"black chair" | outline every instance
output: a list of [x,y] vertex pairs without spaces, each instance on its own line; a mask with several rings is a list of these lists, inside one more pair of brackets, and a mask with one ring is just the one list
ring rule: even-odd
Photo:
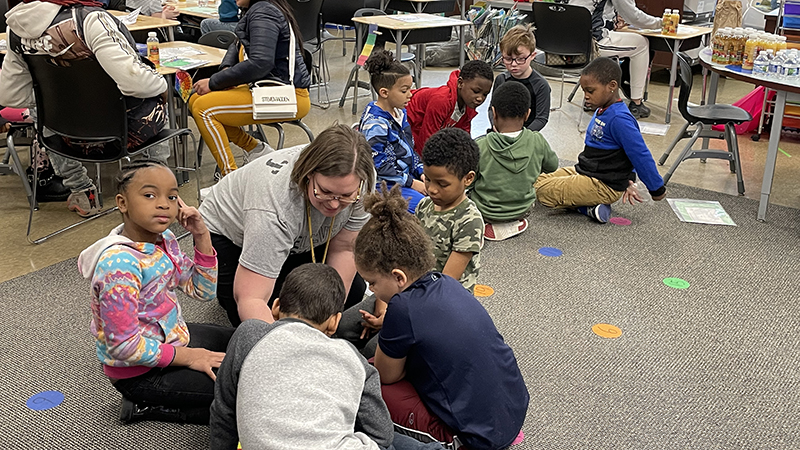
[[[665,186],[680,163],[688,159],[697,158],[704,159],[708,158],[728,160],[731,172],[737,174],[737,187],[740,195],[744,195],[745,191],[741,168],[737,137],[734,126],[754,119],[749,112],[737,106],[721,104],[694,106],[687,106],[693,82],[693,74],[691,68],[691,58],[681,51],[678,55],[680,64],[679,75],[680,90],[678,101],[678,108],[683,118],[687,121],[671,144],[658,160],[659,165],[663,165],[678,142],[683,139],[690,138],[689,142],[663,178]],[[727,146],[727,151],[710,149],[692,150],[693,145],[700,138],[725,139]],[[725,128],[722,132],[712,130],[710,126],[723,124]],[[690,125],[696,125],[696,129],[692,132],[688,131]]]
[[[28,123],[22,124],[11,123],[11,129],[7,132],[6,143],[6,150],[0,165],[0,175],[18,175],[23,185],[23,189],[30,205],[36,207],[36,203],[33,196],[33,192],[28,180],[25,169],[20,160],[16,149],[17,141],[16,137],[24,134],[33,125]],[[32,145],[29,139],[24,145],[28,146]]]
[[323,28],[322,37],[325,41],[332,40],[342,40],[342,56],[346,56],[346,42],[355,42],[355,38],[348,38],[345,34],[343,27],[353,27],[352,18],[357,10],[364,7],[364,0],[331,0],[323,3],[322,11],[322,24],[332,24],[341,27],[341,36],[334,36],[329,33]]
[[[318,54],[318,65],[313,65],[310,72],[312,79],[312,86],[317,87],[317,98],[321,102],[315,106],[327,108],[330,102],[327,87],[327,81],[330,77],[325,55],[324,46],[325,40],[322,36],[322,9],[324,0],[286,0],[292,9],[304,41],[304,47],[312,54]],[[326,102],[321,101],[320,90],[323,86],[325,88]],[[330,0],[334,3],[338,0]]]
[[226,30],[215,30],[201,36],[198,40],[198,44],[209,46],[222,49],[227,49],[234,43],[238,42],[238,38],[234,32]]
[[563,95],[565,75],[578,76],[580,72],[592,59],[594,44],[592,33],[592,18],[589,10],[581,6],[544,2],[533,2],[533,11],[536,27],[535,31],[537,48],[546,53],[572,58],[581,58],[584,62],[578,64],[562,65],[548,65],[533,61],[532,66],[545,66],[547,71],[558,70],[561,75],[561,88],[559,96],[559,107],[551,108],[551,112],[559,109],[563,106]]
[[451,13],[455,8],[456,0],[438,0],[440,1],[418,2],[399,1],[389,2],[386,9],[392,11],[396,11],[414,13],[427,13],[431,14],[444,13]]
[[[156,145],[181,136],[188,136],[195,141],[189,128],[175,129],[164,129],[149,141],[134,149],[128,149],[128,122],[126,102],[116,83],[94,59],[75,60],[67,67],[57,65],[47,56],[22,55],[31,74],[37,109],[37,134],[40,144],[48,151],[69,158],[98,165],[97,194],[101,194],[99,163],[116,162],[140,154]],[[114,211],[116,207],[108,209],[95,216],[34,240],[30,238],[34,208],[33,203],[30,208],[27,235],[29,242],[37,244],[65,231]],[[89,150],[85,147],[68,143],[65,138],[74,141],[91,142],[94,146]],[[36,195],[38,171],[34,170],[33,199]],[[196,171],[196,164],[194,168],[176,167],[178,171]],[[198,197],[199,201],[199,182],[198,178]]]

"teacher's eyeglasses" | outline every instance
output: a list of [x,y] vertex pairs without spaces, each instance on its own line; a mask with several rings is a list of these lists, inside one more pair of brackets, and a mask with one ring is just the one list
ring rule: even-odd
[[522,57],[516,57],[516,58],[508,56],[503,56],[502,58],[503,62],[507,64],[511,64],[515,62],[519,65],[526,63],[526,62],[533,54],[534,53],[530,53],[526,56]]
[[315,178],[312,177],[313,189],[313,194],[316,199],[323,201],[331,201],[335,200],[343,204],[353,204],[360,201],[361,197],[361,193],[363,188],[363,180],[362,180],[356,193],[354,197],[350,196],[339,196],[322,193],[318,192],[316,183]]

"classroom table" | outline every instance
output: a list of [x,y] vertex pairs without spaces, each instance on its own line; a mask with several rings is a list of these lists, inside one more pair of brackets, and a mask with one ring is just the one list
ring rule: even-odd
[[[139,14],[136,23],[126,26],[129,31],[140,31],[153,30],[161,28],[167,28],[169,41],[174,41],[174,27],[180,25],[179,21],[161,18]],[[127,12],[112,10],[108,10],[109,13],[119,18],[128,14]]]
[[761,189],[757,220],[765,221],[771,192],[781,134],[784,111],[787,99],[800,102],[800,80],[787,81],[755,77],[748,71],[739,71],[731,69],[726,66],[711,62],[711,52],[708,47],[700,51],[700,63],[704,69],[711,71],[711,75],[709,83],[707,104],[715,104],[719,76],[723,75],[730,78],[763,86],[776,91],[776,99]]
[[[429,29],[447,27],[447,28],[460,27],[459,38],[460,48],[464,49],[465,45],[465,36],[463,27],[472,25],[471,21],[457,19],[422,13],[420,14],[384,15],[357,17],[353,17],[352,21],[367,25],[374,24],[381,28],[393,31],[395,36],[396,54],[400,56],[403,36],[403,33],[414,30]],[[418,59],[426,57],[424,55],[417,55],[416,74],[416,81],[417,87],[422,87],[422,65]],[[459,53],[459,67],[463,66],[465,58],[464,50]]]
[[636,33],[646,37],[650,44],[650,50],[657,50],[668,51],[672,53],[672,57],[670,73],[670,83],[669,94],[666,106],[665,123],[670,124],[673,104],[675,84],[677,77],[678,54],[683,46],[684,49],[695,48],[701,45],[702,38],[712,32],[712,28],[680,24],[678,28],[678,34],[675,36],[662,35],[660,30],[643,30],[627,27],[620,30],[620,31]]
[[[394,0],[397,2],[404,2],[412,4],[417,13],[423,13],[425,8],[426,4],[443,1],[446,0]],[[458,0],[459,2],[460,16],[461,20],[466,20],[466,10],[465,12],[466,4],[466,0]],[[380,9],[384,11],[389,4],[393,0],[381,0]]]
[[[167,89],[169,116],[169,128],[176,128],[176,117],[180,117],[179,129],[188,127],[188,104],[182,103],[180,116],[176,115],[175,102],[175,78],[174,76],[178,69],[168,68],[161,66],[158,70],[159,73],[167,78]],[[226,50],[194,43],[181,41],[159,43],[159,49],[191,47],[204,53],[201,55],[190,55],[189,58],[209,61],[201,67],[209,67],[218,66],[226,54]],[[180,146],[176,146],[175,156],[178,167],[186,167],[186,140],[182,138]],[[188,174],[184,172],[178,172],[177,176],[180,184],[188,181]],[[190,72],[196,70],[197,68],[188,70]]]

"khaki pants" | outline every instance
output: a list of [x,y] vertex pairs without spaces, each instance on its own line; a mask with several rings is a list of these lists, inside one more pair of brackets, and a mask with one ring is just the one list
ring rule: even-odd
[[577,173],[574,167],[564,167],[550,173],[540,175],[534,185],[537,198],[544,206],[555,208],[570,208],[582,206],[593,206],[601,204],[612,204],[621,198],[623,191],[616,191],[597,179]]
[[236,170],[237,166],[230,148],[230,141],[246,151],[251,151],[258,145],[258,141],[245,132],[241,127],[257,123],[262,124],[303,118],[310,111],[310,100],[308,90],[295,88],[298,109],[296,117],[292,119],[254,120],[252,114],[252,95],[247,85],[241,85],[230,89],[218,91],[214,91],[202,96],[195,94],[189,98],[189,108],[202,137],[215,159],[223,175]]

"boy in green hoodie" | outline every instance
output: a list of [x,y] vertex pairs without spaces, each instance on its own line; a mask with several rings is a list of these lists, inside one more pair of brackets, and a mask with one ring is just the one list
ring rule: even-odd
[[527,129],[524,124],[530,112],[530,93],[521,83],[509,82],[498,87],[492,97],[491,108],[494,119],[494,131],[476,140],[480,150],[479,171],[476,177],[471,196],[486,222],[483,236],[488,240],[503,240],[519,234],[527,229],[528,223],[525,217],[536,198],[533,184],[542,172],[554,172],[558,167],[558,158],[540,132]]

